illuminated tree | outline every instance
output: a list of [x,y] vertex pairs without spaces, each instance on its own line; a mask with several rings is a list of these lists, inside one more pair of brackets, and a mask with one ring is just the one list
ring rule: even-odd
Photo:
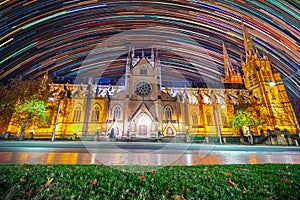
[[249,127],[250,131],[251,142],[252,144],[252,133],[251,128],[258,126],[260,123],[260,118],[256,115],[252,113],[254,112],[249,112],[241,110],[238,110],[235,114],[235,115],[230,118],[229,117],[229,122],[230,126],[234,131],[241,130],[243,126]]
[[39,122],[47,122],[46,118],[45,120],[46,114],[47,106],[46,102],[51,94],[49,87],[50,80],[45,76],[39,79],[31,79],[23,80],[23,78],[19,76],[19,77],[11,79],[8,84],[2,84],[0,91],[1,98],[0,99],[0,121],[7,123],[12,122],[13,119],[16,118],[21,127],[21,130],[19,138],[22,139],[24,135],[24,132],[29,123],[35,119]]
[[21,128],[21,130],[19,138],[22,139],[24,136],[24,132],[31,120],[33,120],[40,123],[46,123],[48,122],[47,115],[47,105],[44,101],[36,99],[27,99],[29,100],[25,100],[25,102],[17,102],[17,103],[14,110],[20,124]]

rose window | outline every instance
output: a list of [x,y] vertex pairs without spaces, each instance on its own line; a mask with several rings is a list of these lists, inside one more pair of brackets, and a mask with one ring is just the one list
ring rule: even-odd
[[148,96],[151,92],[152,89],[151,84],[145,81],[141,81],[137,83],[136,86],[135,91],[139,96],[143,97]]

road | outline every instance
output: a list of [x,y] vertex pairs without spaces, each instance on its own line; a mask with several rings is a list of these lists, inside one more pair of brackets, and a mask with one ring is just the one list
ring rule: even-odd
[[33,141],[29,142],[25,141],[10,141],[8,142],[0,141],[0,163],[55,164],[75,164],[79,163],[86,164],[128,165],[186,165],[209,164],[226,164],[271,163],[291,163],[300,164],[300,148],[295,146],[259,146],[255,145],[251,146],[243,145],[218,145],[175,143],[138,143],[114,142],[110,143],[104,142],[83,142],[79,141],[73,142],[69,141],[65,142]]

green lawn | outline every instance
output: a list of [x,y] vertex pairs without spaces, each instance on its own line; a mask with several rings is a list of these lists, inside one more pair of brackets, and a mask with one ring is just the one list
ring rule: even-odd
[[[210,165],[188,166],[147,167],[137,166],[126,166],[82,165],[23,165],[10,164],[6,165],[0,165],[0,199],[108,199],[200,199],[273,199],[300,199],[300,165],[284,164],[235,165]],[[131,172],[136,170],[138,173]]]

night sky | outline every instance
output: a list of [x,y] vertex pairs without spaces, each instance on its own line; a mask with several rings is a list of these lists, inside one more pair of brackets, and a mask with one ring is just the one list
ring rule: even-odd
[[165,79],[170,79],[168,71],[174,70],[186,79],[201,82],[220,82],[223,75],[223,59],[222,42],[224,42],[231,61],[235,69],[241,69],[241,56],[245,61],[245,54],[241,24],[243,22],[253,41],[260,55],[267,54],[274,69],[280,73],[289,94],[299,100],[300,94],[299,81],[300,61],[300,4],[298,0],[285,1],[281,0],[241,1],[228,1],[224,0],[214,1],[117,1],[47,0],[29,1],[1,0],[0,5],[0,81],[5,81],[21,73],[26,78],[39,77],[47,72],[57,82],[72,82],[77,79],[91,76],[95,78],[106,76],[118,80],[125,72],[126,59],[129,49],[135,48],[135,57],[141,57],[144,49],[144,55],[150,57],[152,47],[155,55],[157,49]]

